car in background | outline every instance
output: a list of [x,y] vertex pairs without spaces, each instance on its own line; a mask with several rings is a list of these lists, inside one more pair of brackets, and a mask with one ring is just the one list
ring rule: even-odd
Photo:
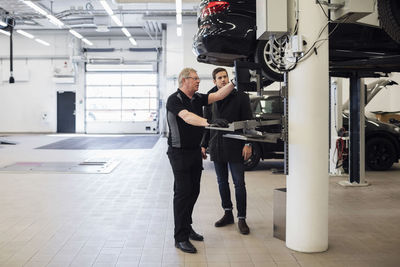
[[[392,124],[382,122],[373,117],[365,117],[365,164],[370,170],[381,171],[390,169],[394,163],[399,161],[400,155],[400,127]],[[349,116],[347,113],[343,113],[343,126],[347,132],[349,129]]]
[[[199,62],[227,66],[234,66],[234,60],[242,60],[259,63],[261,65],[264,77],[264,84],[269,81],[282,81],[285,68],[283,57],[288,36],[284,35],[280,38],[267,40],[256,40],[256,0],[228,0],[224,1],[200,0],[198,16],[198,30],[194,37],[193,50]],[[373,71],[377,69],[383,72],[399,71],[400,51],[400,0],[378,0],[378,9],[379,17],[382,28],[351,23],[329,23],[329,51],[330,71],[332,76],[343,76],[343,70]]]
[[[365,164],[369,170],[383,171],[390,169],[394,163],[400,159],[400,127],[392,124],[385,123],[373,118],[365,118]],[[250,99],[254,119],[258,120],[267,118],[270,119],[276,119],[281,117],[283,113],[283,102],[281,96],[267,96],[259,97],[251,96]],[[252,142],[253,152],[251,156],[245,163],[245,169],[250,170],[256,167],[261,159],[284,159],[284,143],[281,139],[276,143],[256,142]],[[263,126],[256,129],[263,132],[280,133],[282,125],[273,125],[271,126]],[[348,131],[349,121],[349,117],[347,113],[343,111],[343,127]],[[344,169],[348,168],[348,164],[344,163]]]
[[[250,95],[250,104],[254,119],[259,120],[272,120],[281,119],[283,112],[283,104],[281,96],[258,96]],[[277,143],[261,142],[251,142],[252,146],[252,154],[250,158],[244,162],[246,172],[256,167],[261,159],[263,160],[268,159],[284,159],[284,143],[281,139],[277,139]],[[257,127],[256,130],[265,133],[280,133],[282,128],[281,124],[276,125],[272,125]]]

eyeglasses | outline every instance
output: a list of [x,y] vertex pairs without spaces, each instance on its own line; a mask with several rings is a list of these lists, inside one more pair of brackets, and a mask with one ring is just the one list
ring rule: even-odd
[[198,77],[192,77],[188,76],[190,77],[186,77],[186,79],[189,78],[193,79],[195,81],[200,81],[200,78]]

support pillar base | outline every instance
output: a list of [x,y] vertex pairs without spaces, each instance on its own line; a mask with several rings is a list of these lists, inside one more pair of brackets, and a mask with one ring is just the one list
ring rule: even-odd
[[338,184],[344,187],[365,187],[370,185],[369,183],[365,181],[362,183],[358,183],[354,182],[352,183],[346,180],[342,180],[344,181],[339,181]]

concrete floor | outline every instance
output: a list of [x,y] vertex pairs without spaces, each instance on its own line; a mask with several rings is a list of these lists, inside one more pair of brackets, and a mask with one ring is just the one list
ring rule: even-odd
[[54,142],[68,137],[59,135],[15,135],[1,138],[20,142],[15,146],[0,146],[0,167],[19,161],[78,161],[93,157],[108,157],[122,162],[111,174],[0,173],[0,266],[168,266],[378,266],[400,266],[400,167],[398,163],[388,172],[367,172],[367,180],[372,186],[360,188],[344,188],[337,184],[343,177],[330,177],[329,228],[329,250],[323,253],[306,254],[293,251],[285,247],[285,243],[272,237],[273,189],[285,186],[285,175],[271,174],[271,168],[282,166],[281,162],[263,162],[256,170],[246,173],[248,200],[248,223],[251,229],[250,235],[244,236],[238,233],[236,224],[221,228],[214,228],[214,222],[222,216],[222,211],[212,163],[208,160],[204,162],[201,193],[194,212],[194,228],[205,237],[205,242],[193,242],[199,252],[193,255],[183,253],[175,248],[173,238],[172,193],[173,177],[166,154],[166,139],[162,137],[152,150],[34,150],[33,148]]

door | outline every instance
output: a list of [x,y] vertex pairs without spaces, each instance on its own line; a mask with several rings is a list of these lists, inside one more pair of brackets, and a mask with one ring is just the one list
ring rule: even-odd
[[75,133],[75,92],[57,92],[57,132],[60,133]]

